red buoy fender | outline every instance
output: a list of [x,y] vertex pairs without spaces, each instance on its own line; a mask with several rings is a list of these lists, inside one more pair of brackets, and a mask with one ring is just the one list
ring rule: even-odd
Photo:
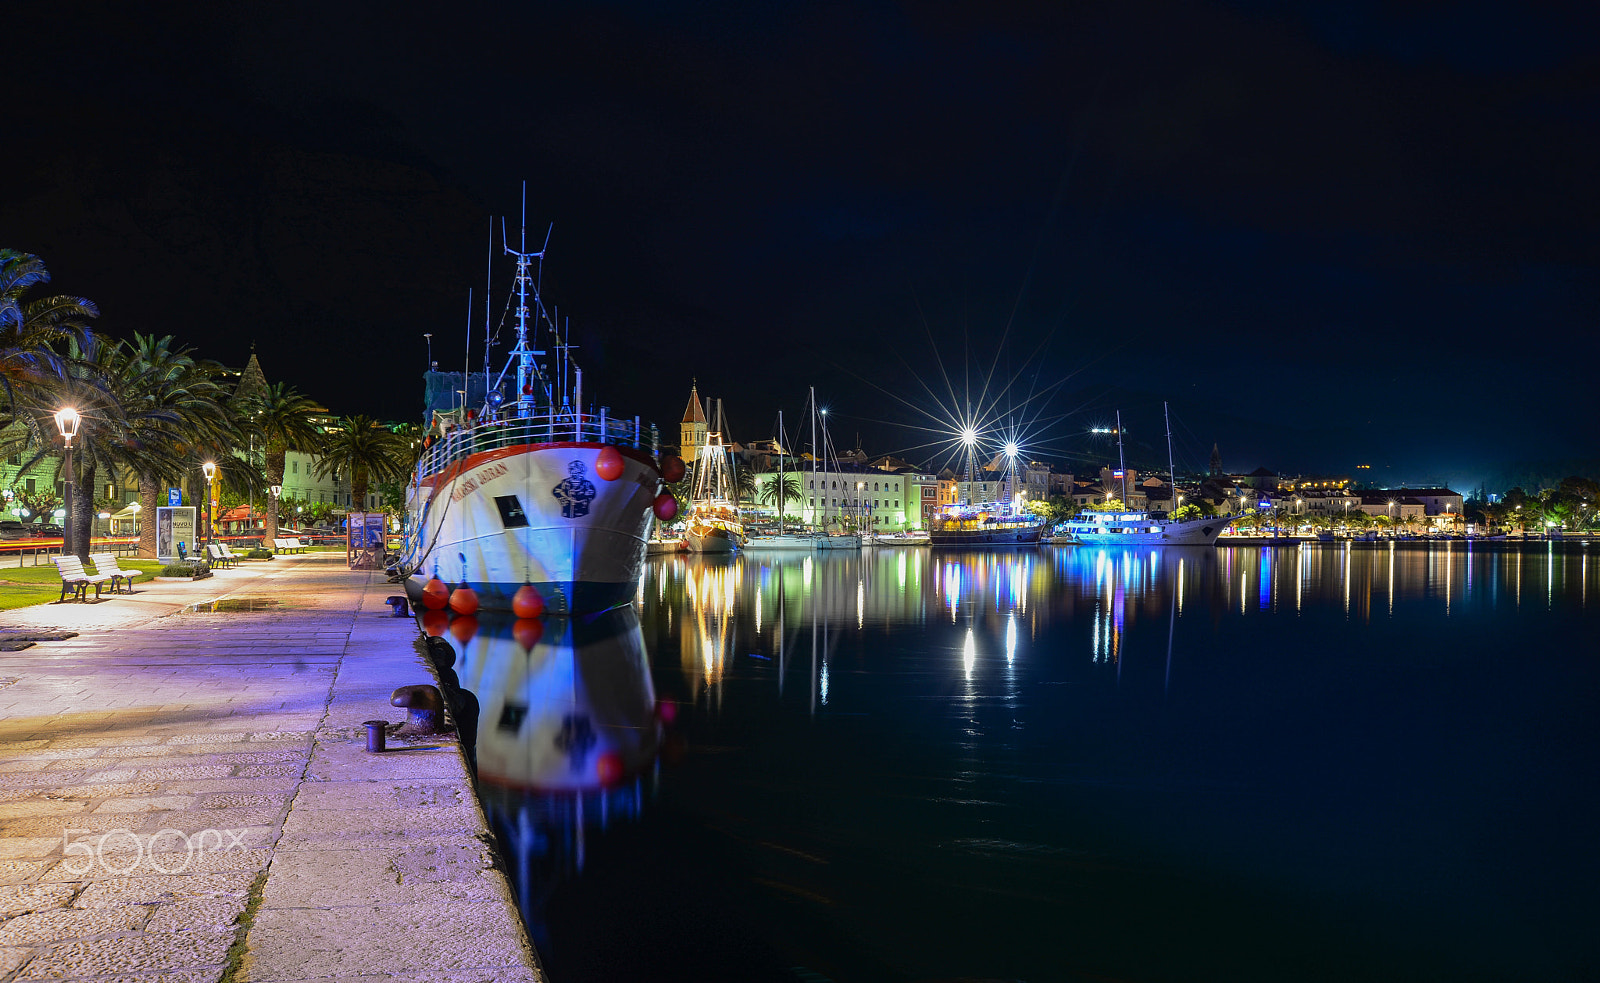
[[513,596],[511,605],[513,613],[520,619],[528,619],[539,618],[545,613],[546,605],[542,596],[532,585],[524,585],[516,591]]
[[450,594],[449,588],[439,579],[435,577],[426,582],[422,590],[422,602],[424,607],[431,610],[441,610],[446,607]]
[[678,505],[676,500],[671,494],[663,492],[656,497],[653,504],[653,510],[656,517],[663,522],[671,521],[678,514]]
[[479,609],[479,601],[477,595],[469,586],[464,585],[449,593],[449,607],[459,615],[472,615]]
[[609,445],[601,449],[596,458],[594,467],[597,475],[605,481],[614,481],[622,476],[625,462],[623,456],[617,447]]
[[684,461],[676,455],[666,455],[660,458],[658,469],[663,480],[669,483],[674,483],[682,479],[686,470]]

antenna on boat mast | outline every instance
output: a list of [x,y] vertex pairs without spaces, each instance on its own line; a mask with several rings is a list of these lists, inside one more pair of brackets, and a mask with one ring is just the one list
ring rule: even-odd
[[[528,294],[532,279],[527,268],[533,259],[539,259],[542,273],[543,248],[537,252],[527,252],[526,247],[526,181],[522,189],[522,224],[518,250],[512,250],[505,244],[503,227],[503,248],[506,253],[515,257],[517,266],[515,281],[518,301],[516,316],[516,342],[511,353],[516,363],[516,415],[520,418],[532,417],[534,406],[534,384],[539,375],[535,358],[547,353],[529,347]],[[537,286],[533,284],[534,302],[542,307],[539,299]]]

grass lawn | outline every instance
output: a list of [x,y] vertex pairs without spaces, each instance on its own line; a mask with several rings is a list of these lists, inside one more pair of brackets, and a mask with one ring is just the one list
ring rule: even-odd
[[[47,561],[37,566],[8,567],[0,565],[0,611],[59,600],[61,591],[61,581],[54,564]],[[164,564],[152,559],[118,558],[118,567],[131,572],[138,571],[135,582],[148,581]]]

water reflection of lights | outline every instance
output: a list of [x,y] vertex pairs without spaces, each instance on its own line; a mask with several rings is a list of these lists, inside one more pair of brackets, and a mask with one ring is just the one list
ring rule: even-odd
[[1008,665],[1014,662],[1017,639],[1016,619],[1015,612],[1008,616],[1005,644],[1006,658]]
[[972,673],[975,666],[976,656],[975,640],[973,630],[969,627],[967,631],[963,649],[963,663],[966,680],[971,681]]

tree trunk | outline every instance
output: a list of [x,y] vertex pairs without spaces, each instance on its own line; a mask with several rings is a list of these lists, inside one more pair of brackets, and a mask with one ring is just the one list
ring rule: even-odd
[[86,562],[91,548],[91,538],[96,518],[93,493],[97,470],[92,466],[80,476],[76,476],[72,488],[68,519],[71,525],[70,534],[74,555]]
[[156,558],[156,510],[161,492],[161,486],[154,478],[141,474],[138,478],[139,496],[139,536],[138,555],[143,558]]
[[[265,456],[265,468],[268,486],[281,486],[285,465],[286,451],[274,447],[269,447]],[[274,548],[279,526],[279,499],[272,496],[269,505],[265,531],[262,545],[270,550]]]

